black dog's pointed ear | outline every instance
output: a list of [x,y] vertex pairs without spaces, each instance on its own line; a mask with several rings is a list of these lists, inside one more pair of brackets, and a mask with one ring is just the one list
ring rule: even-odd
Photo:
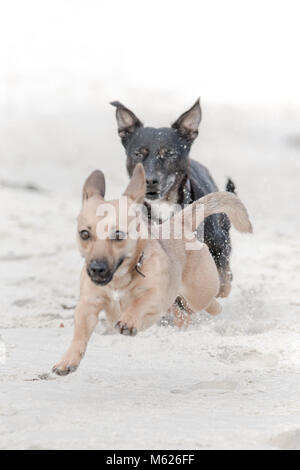
[[85,183],[83,188],[82,199],[84,201],[88,199],[93,196],[98,195],[102,198],[104,198],[106,185],[105,184],[105,178],[103,172],[99,170],[94,170],[91,174],[87,179]]
[[201,115],[202,115],[200,103],[200,97],[191,108],[180,116],[172,126],[172,128],[177,129],[182,135],[186,136],[189,140],[193,141],[197,137],[198,133],[198,128],[201,121]]
[[138,127],[142,127],[143,123],[138,119],[132,111],[127,108],[121,103],[118,101],[114,101],[109,103],[116,108],[116,116],[118,127],[118,133],[122,139],[126,137],[130,134],[134,132]]

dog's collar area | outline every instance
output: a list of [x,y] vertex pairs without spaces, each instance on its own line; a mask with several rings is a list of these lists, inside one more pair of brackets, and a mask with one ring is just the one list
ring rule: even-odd
[[190,204],[192,201],[192,195],[190,179],[188,177],[183,191],[183,204]]
[[160,224],[162,223],[162,219],[160,218],[156,219],[158,218],[153,217],[153,214],[151,212],[151,203],[144,201],[144,204],[147,210],[147,214],[148,220],[150,223],[154,222]]
[[142,277],[146,277],[145,274],[143,274],[141,270],[144,258],[144,250],[141,254],[135,267],[135,269],[139,275],[140,274]]

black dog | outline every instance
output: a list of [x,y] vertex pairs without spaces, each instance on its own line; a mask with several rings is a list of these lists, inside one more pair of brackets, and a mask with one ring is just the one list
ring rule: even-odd
[[[219,191],[207,168],[196,161],[189,158],[191,146],[198,134],[198,129],[201,119],[200,99],[195,104],[187,111],[181,115],[171,127],[163,128],[144,127],[141,121],[136,117],[134,113],[117,101],[111,103],[116,108],[116,115],[118,126],[118,131],[127,156],[127,168],[129,176],[132,176],[133,169],[138,162],[142,162],[146,173],[147,189],[145,204],[152,209],[152,217],[156,212],[156,217],[160,222],[171,216],[174,204],[184,205],[192,202],[211,192]],[[204,230],[204,240],[214,258],[220,275],[221,285],[219,296],[226,296],[230,293],[232,277],[229,264],[231,246],[229,232],[231,223],[225,214],[217,214],[206,218]],[[226,190],[233,192],[235,191],[234,185],[230,179],[227,184]]]

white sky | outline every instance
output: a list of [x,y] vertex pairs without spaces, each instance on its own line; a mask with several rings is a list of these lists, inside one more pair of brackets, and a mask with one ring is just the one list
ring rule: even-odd
[[78,100],[83,102],[97,90],[111,97],[122,97],[126,94],[125,90],[143,94],[160,92],[174,94],[189,103],[199,95],[210,101],[234,104],[269,104],[281,106],[300,105],[300,72],[299,57],[300,35],[300,1],[287,1],[181,0],[96,0],[0,0],[0,92],[2,101],[29,101],[34,98],[62,101]]

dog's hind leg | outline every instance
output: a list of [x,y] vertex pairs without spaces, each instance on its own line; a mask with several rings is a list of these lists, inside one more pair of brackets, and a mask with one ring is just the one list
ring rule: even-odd
[[[224,214],[218,214],[213,216],[208,217],[205,222],[205,226],[204,239],[207,244],[216,264],[218,270],[220,281],[220,289],[217,297],[227,297],[231,290],[232,277],[233,278],[230,266],[231,244],[229,229],[230,231],[230,223],[228,217]],[[217,220],[218,225],[215,224]]]
[[223,267],[218,267],[218,271],[220,276],[220,289],[218,295],[218,297],[225,298],[223,297],[228,297],[231,291],[232,285],[232,274],[230,269],[229,264],[227,266]]
[[[219,274],[220,282],[220,287],[218,297],[227,297],[231,291],[232,283],[233,278],[230,266],[230,255],[231,249],[229,248],[223,250],[222,252],[214,245],[213,257]],[[227,241],[230,243],[230,240]]]
[[169,309],[169,313],[173,314],[175,324],[179,329],[183,328],[187,328],[190,324],[191,316],[194,313],[189,306],[186,301],[183,297],[179,295],[176,299],[172,307]]
[[206,312],[207,312],[212,315],[216,315],[222,312],[222,307],[216,299],[214,298],[206,308],[205,307]]
[[[182,294],[185,299],[192,310],[196,312],[208,308],[210,313],[215,313],[214,304],[210,307],[212,302],[218,293],[220,285],[218,273],[216,266],[207,246],[204,244],[201,249],[197,250],[187,251],[185,267],[182,280],[183,290]],[[196,241],[200,248],[200,242]]]

